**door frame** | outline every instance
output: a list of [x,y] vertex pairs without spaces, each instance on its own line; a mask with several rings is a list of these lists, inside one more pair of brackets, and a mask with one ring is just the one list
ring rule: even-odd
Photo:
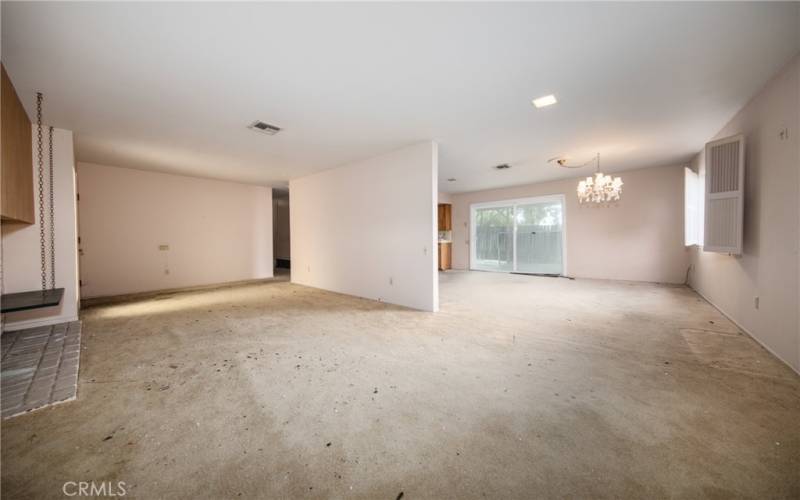
[[567,213],[566,198],[564,194],[554,194],[531,197],[510,199],[498,201],[474,203],[470,204],[470,210],[469,269],[474,271],[497,272],[517,272],[516,248],[517,244],[517,225],[514,219],[512,242],[512,271],[490,271],[483,269],[477,269],[473,266],[476,261],[476,220],[475,213],[478,208],[500,207],[514,207],[514,212],[513,217],[516,218],[516,206],[525,204],[550,202],[557,201],[561,203],[562,209],[562,256],[562,269],[561,276],[567,276],[567,254],[566,250],[567,240]]

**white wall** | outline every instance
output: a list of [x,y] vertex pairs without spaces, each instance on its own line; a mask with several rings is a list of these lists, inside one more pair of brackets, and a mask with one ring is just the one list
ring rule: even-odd
[[[798,247],[800,243],[800,195],[800,56],[798,56],[738,113],[712,140],[744,133],[746,144],[743,256],[734,256],[705,252],[696,248],[691,253],[693,268],[690,278],[690,285],[776,355],[796,370],[800,372],[800,328],[797,311],[800,306],[798,288],[800,268]],[[705,172],[704,155],[701,151],[695,163],[702,176]],[[789,129],[788,139],[782,140],[779,133],[783,129]],[[754,299],[757,295],[760,299],[759,309],[755,308]]]
[[366,160],[290,181],[292,281],[296,283],[429,311],[438,310],[438,283],[436,265],[438,146],[434,143],[426,142]]
[[[64,297],[59,306],[28,311],[11,313],[4,315],[6,330],[77,320],[79,305],[78,275],[77,267],[75,181],[74,168],[73,135],[70,130],[54,129],[54,164],[55,250],[56,286],[65,288]],[[2,223],[3,275],[5,293],[28,291],[41,289],[40,245],[38,218],[38,172],[36,152],[37,131],[33,126],[33,146],[34,156],[32,165],[34,180],[35,224],[31,225]],[[46,130],[44,135],[45,153],[45,197],[47,197],[48,182],[47,135]],[[49,210],[44,217],[49,221]]]
[[622,200],[612,207],[581,206],[577,200],[576,189],[579,179],[571,179],[491,190],[451,195],[453,206],[453,268],[458,269],[469,269],[469,229],[470,205],[475,203],[560,194],[565,195],[566,249],[566,273],[573,277],[676,283],[684,283],[689,263],[688,251],[683,245],[684,227],[683,185],[684,173],[682,165],[625,171],[617,174],[622,177],[624,184]]
[[[80,261],[83,297],[96,297],[273,277],[272,213],[272,189],[267,187],[212,180],[85,163],[78,163],[80,237],[83,254]],[[159,245],[169,245],[169,251],[159,251]]]

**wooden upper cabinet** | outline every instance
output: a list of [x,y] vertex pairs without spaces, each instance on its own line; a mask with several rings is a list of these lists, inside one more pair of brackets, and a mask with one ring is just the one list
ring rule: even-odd
[[452,206],[449,204],[438,204],[438,231],[448,231],[452,230]]
[[2,191],[2,205],[0,212],[3,221],[34,224],[34,199],[32,153],[32,135],[31,122],[21,103],[4,67],[0,64],[2,110],[0,114],[0,183]]

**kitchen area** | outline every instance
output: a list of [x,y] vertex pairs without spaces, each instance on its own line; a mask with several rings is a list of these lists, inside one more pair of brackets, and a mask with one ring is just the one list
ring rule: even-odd
[[452,268],[452,204],[440,203],[438,206],[438,268],[441,272]]

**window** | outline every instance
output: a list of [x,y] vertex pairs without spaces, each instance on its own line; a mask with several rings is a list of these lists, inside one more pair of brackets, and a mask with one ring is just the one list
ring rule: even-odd
[[695,172],[689,167],[685,167],[684,171],[685,175],[684,191],[685,217],[685,245],[690,246],[695,245],[702,246],[703,242],[704,192],[704,179],[699,173]]

